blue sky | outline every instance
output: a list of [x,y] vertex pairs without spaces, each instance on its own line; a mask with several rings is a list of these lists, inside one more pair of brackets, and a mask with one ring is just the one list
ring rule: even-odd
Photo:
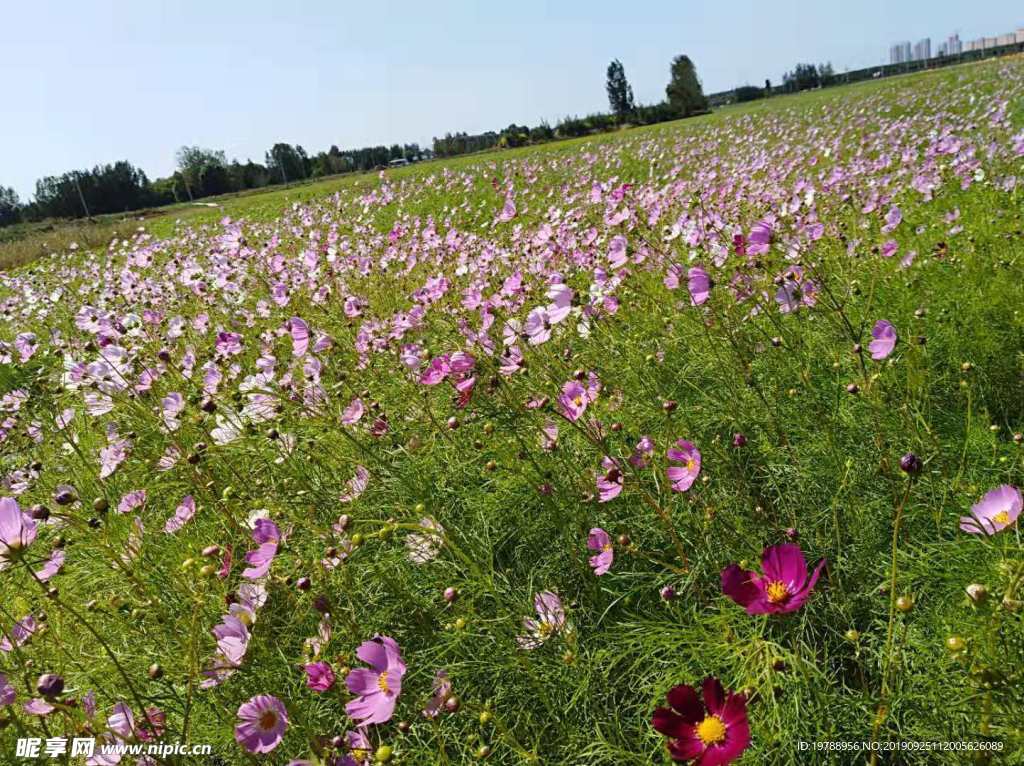
[[336,144],[342,148],[415,141],[425,145],[448,130],[474,132],[607,109],[603,75],[609,59],[620,58],[640,102],[662,99],[671,57],[685,52],[695,61],[707,93],[770,78],[775,81],[797,61],[831,61],[838,72],[883,62],[893,41],[931,36],[933,46],[956,30],[964,40],[1024,28],[1024,9],[1019,0],[821,0],[609,2],[602,0],[413,3],[388,0],[352,3],[339,0],[204,0],[0,0],[0,136],[0,184],[14,187],[25,200],[39,177],[126,158],[155,178],[173,171],[175,149],[186,143],[225,150],[230,157],[259,159],[276,140],[302,144],[311,154]]

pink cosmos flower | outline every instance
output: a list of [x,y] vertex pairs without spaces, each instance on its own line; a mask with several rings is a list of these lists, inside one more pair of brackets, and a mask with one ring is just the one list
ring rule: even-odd
[[180,530],[189,521],[194,517],[196,510],[195,501],[191,495],[187,495],[178,506],[173,516],[169,518],[165,524],[164,530],[166,534],[172,534]]
[[902,221],[902,214],[900,208],[893,204],[889,209],[885,216],[885,223],[880,230],[884,233],[888,233],[894,230]]
[[610,265],[612,269],[621,269],[627,262],[627,239],[624,235],[620,234],[613,237],[609,244],[608,257]]
[[496,218],[496,222],[507,222],[513,219],[517,213],[517,209],[513,197],[510,195],[506,196],[502,209]]
[[145,504],[147,494],[146,490],[137,490],[125,494],[120,500],[116,509],[118,513],[126,514]]
[[40,698],[34,698],[26,702],[23,706],[23,711],[31,715],[46,716],[55,709],[55,706]]
[[871,352],[872,359],[879,361],[886,359],[892,352],[898,340],[897,332],[892,324],[886,320],[878,320],[875,324],[872,330],[873,339],[868,347]]
[[440,668],[436,673],[433,683],[433,694],[422,712],[423,716],[429,719],[436,718],[441,711],[445,703],[451,694],[452,688],[452,684],[445,670]]
[[436,558],[443,544],[445,530],[434,518],[426,517],[419,522],[419,526],[424,529],[424,533],[413,533],[406,536],[407,555],[410,561],[416,564],[424,564]]
[[242,349],[242,336],[236,333],[226,332],[223,331],[218,333],[215,347],[216,353],[220,356],[234,356],[240,354]]
[[304,668],[306,675],[306,684],[312,691],[323,692],[329,690],[335,683],[335,675],[329,663],[322,661],[306,664]]
[[663,279],[663,283],[667,289],[673,290],[678,289],[682,281],[683,276],[685,272],[682,266],[675,264],[670,264]]
[[235,740],[247,751],[253,753],[267,753],[275,749],[281,742],[288,724],[288,717],[284,705],[275,696],[263,694],[253,697],[239,707],[237,715],[239,722],[235,729]]
[[34,633],[38,627],[34,616],[30,614],[19,620],[4,634],[0,638],[0,651],[7,653],[11,652],[15,647],[19,647],[25,644]]
[[355,475],[347,482],[347,491],[339,498],[340,502],[347,503],[351,502],[358,498],[366,489],[369,483],[370,475],[368,469],[361,465],[357,465],[355,469]]
[[250,566],[242,571],[242,577],[252,580],[259,579],[266,576],[273,561],[276,556],[280,539],[280,531],[274,522],[265,518],[260,518],[255,521],[252,538],[258,544],[257,548],[246,553],[245,560]]
[[309,346],[310,335],[310,331],[306,322],[298,317],[292,317],[288,322],[288,329],[292,339],[292,346],[293,356],[298,357],[304,356]]
[[346,732],[345,742],[348,752],[341,760],[339,766],[366,766],[370,763],[373,752],[373,748],[364,728],[356,730],[350,730]]
[[609,571],[614,559],[614,551],[610,536],[603,528],[591,528],[587,543],[589,549],[598,552],[593,556],[589,558],[589,563],[597,576],[603,575]]
[[992,535],[1005,529],[1015,523],[1022,510],[1022,493],[1015,487],[1005,484],[988,491],[979,502],[972,506],[969,516],[960,517],[960,529],[968,533]]
[[65,558],[65,550],[58,548],[52,551],[49,557],[40,569],[35,572],[36,577],[41,581],[47,582],[60,571],[64,564]]
[[364,413],[364,405],[360,398],[356,397],[343,412],[342,421],[343,425],[354,425],[361,419]]
[[671,461],[682,463],[682,466],[672,466],[667,469],[667,476],[671,484],[671,489],[676,492],[685,492],[691,487],[700,473],[701,467],[701,453],[691,442],[681,439],[676,442],[678,449],[670,448],[667,453],[667,457]]
[[687,273],[688,288],[691,298],[692,305],[703,305],[708,299],[712,285],[710,277],[704,269],[698,266],[690,268]]
[[559,282],[549,286],[546,294],[548,299],[552,301],[545,309],[548,321],[553,325],[561,322],[566,319],[571,312],[574,294],[573,290],[563,283]]
[[4,707],[13,704],[16,698],[16,691],[14,686],[10,684],[6,675],[0,672],[0,707]]
[[809,597],[825,564],[824,558],[819,562],[809,578],[805,558],[797,544],[787,544],[765,547],[762,557],[762,575],[742,569],[733,563],[721,573],[722,593],[746,609],[748,614],[777,614],[793,612],[801,608]]
[[432,359],[420,377],[420,383],[424,385],[436,385],[442,382],[451,372],[451,368],[448,355],[442,355]]
[[346,713],[360,725],[385,723],[392,718],[397,699],[401,692],[401,682],[406,669],[398,644],[392,638],[385,636],[377,636],[361,644],[356,653],[359,659],[371,667],[353,669],[346,678],[346,687],[358,697],[346,704]]
[[12,560],[31,544],[37,536],[37,524],[30,516],[22,512],[16,500],[10,497],[2,497],[0,501],[0,571],[9,567]]
[[805,279],[803,271],[800,267],[794,266],[787,271],[783,282],[777,291],[775,298],[782,313],[790,313],[798,311],[802,307],[812,307],[816,305],[817,285],[813,280]]
[[589,405],[596,397],[578,381],[572,380],[564,384],[558,399],[559,411],[564,417],[572,422],[576,422],[583,414]]
[[176,431],[180,426],[181,422],[179,416],[183,410],[185,405],[185,400],[183,396],[180,392],[171,392],[161,399],[162,413],[162,420],[169,431]]
[[558,595],[550,591],[542,591],[535,595],[534,604],[538,619],[528,618],[523,618],[523,624],[526,634],[518,637],[517,642],[522,649],[533,649],[539,647],[551,637],[563,631],[566,627],[567,621],[563,605]]
[[773,238],[774,232],[773,226],[775,222],[773,217],[768,217],[757,222],[752,229],[750,234],[746,241],[746,254],[751,255],[756,255],[763,254],[768,252]]
[[629,463],[637,469],[642,469],[647,467],[649,460],[653,457],[654,451],[654,443],[648,435],[643,435],[636,445],[632,454],[629,459]]
[[37,338],[35,333],[21,333],[16,336],[14,342],[14,346],[19,354],[19,359],[21,363],[27,362],[35,353],[37,349]]
[[537,307],[529,312],[523,326],[523,330],[527,338],[530,345],[539,345],[549,340],[551,336],[551,331],[554,324],[549,316],[546,308],[542,307]]
[[601,465],[604,473],[598,475],[596,483],[598,494],[598,501],[602,503],[611,501],[621,493],[624,483],[624,476],[621,470],[614,460],[607,456],[602,459]]
[[687,685],[674,686],[667,694],[668,708],[659,707],[654,712],[651,725],[660,733],[668,737],[667,748],[672,759],[678,762],[692,762],[694,766],[724,766],[735,761],[750,744],[751,739],[744,695],[731,692],[727,694],[717,679],[708,677],[703,683],[703,703],[694,688]]

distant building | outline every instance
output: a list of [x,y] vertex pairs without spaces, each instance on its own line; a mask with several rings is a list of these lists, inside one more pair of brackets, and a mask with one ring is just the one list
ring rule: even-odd
[[1016,43],[1024,43],[1024,28],[1016,29],[1015,38]]
[[1016,43],[1016,35],[1013,33],[1010,33],[1001,35],[996,38],[996,46],[1012,45]]
[[936,55],[941,58],[949,55],[948,45],[948,41],[944,41],[939,44],[938,49]]
[[953,56],[954,55],[959,55],[962,51],[962,44],[957,33],[955,33],[949,37],[946,42],[946,47],[947,55]]
[[906,63],[912,60],[912,55],[911,42],[905,41],[894,44],[890,49],[890,64],[899,64]]
[[914,45],[913,52],[913,60],[927,60],[931,58],[931,43],[930,38],[924,38]]

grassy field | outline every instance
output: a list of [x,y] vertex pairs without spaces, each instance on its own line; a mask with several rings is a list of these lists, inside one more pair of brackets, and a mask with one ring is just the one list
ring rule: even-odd
[[[19,737],[98,737],[100,744],[208,743],[213,755],[151,755],[147,764],[646,764],[689,760],[704,764],[1024,762],[1024,558],[1019,527],[1024,399],[1024,60],[1009,59],[727,108],[694,120],[218,200],[218,208],[176,207],[144,220],[38,233],[0,251],[16,267],[0,275],[0,476],[0,763],[14,762]],[[726,693],[703,704],[688,690],[718,678]]]

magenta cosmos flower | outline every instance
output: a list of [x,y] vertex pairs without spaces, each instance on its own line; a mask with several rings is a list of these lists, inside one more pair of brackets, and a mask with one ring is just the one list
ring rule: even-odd
[[592,528],[589,533],[587,544],[589,549],[597,553],[589,559],[589,563],[597,576],[603,575],[609,571],[614,559],[614,551],[610,536],[603,528]]
[[762,557],[762,575],[741,569],[737,564],[730,565],[721,574],[722,593],[745,608],[748,614],[773,614],[793,612],[802,607],[812,591],[825,564],[825,560],[821,559],[809,578],[806,562],[798,544],[782,544],[765,548]]
[[257,695],[241,705],[238,710],[239,723],[235,729],[235,737],[237,742],[248,751],[254,753],[267,753],[276,748],[283,738],[288,722],[287,713],[283,704],[273,695]]
[[651,725],[660,733],[668,737],[667,748],[673,760],[681,762],[691,762],[696,766],[721,766],[734,762],[750,744],[750,731],[746,713],[746,697],[729,691],[727,695],[718,679],[708,678],[703,681],[703,703],[694,688],[687,685],[674,686],[667,694],[668,708],[659,707],[654,712]]
[[369,665],[370,669],[360,668],[352,670],[346,678],[346,686],[358,697],[346,704],[346,713],[361,725],[386,723],[393,715],[397,699],[401,691],[401,682],[407,666],[402,659],[399,646],[394,639],[384,636],[376,636],[371,640],[365,642],[356,650],[357,657]]
[[1014,524],[1022,511],[1022,496],[1020,490],[1010,485],[1002,485],[989,491],[979,502],[972,506],[970,515],[960,517],[960,530],[974,534],[983,534],[992,535]]
[[667,476],[671,483],[672,490],[676,492],[685,492],[690,488],[700,473],[701,467],[701,454],[693,443],[681,439],[676,442],[678,449],[670,448],[667,454],[669,461],[681,463],[681,466],[672,466],[667,469]]
[[312,691],[322,692],[326,691],[334,685],[335,681],[335,676],[329,663],[321,661],[305,665],[304,669],[306,674],[306,684]]
[[15,499],[3,496],[0,500],[0,571],[10,566],[10,562],[35,540],[37,533],[37,524],[29,515],[23,513]]
[[596,486],[598,493],[598,500],[602,503],[611,501],[621,493],[624,482],[624,476],[615,461],[608,457],[603,457],[601,465],[603,472],[597,475]]
[[868,347],[871,353],[872,359],[879,361],[883,360],[890,356],[894,349],[898,339],[897,332],[892,324],[886,320],[879,320],[875,324],[872,330],[872,335],[873,339]]

